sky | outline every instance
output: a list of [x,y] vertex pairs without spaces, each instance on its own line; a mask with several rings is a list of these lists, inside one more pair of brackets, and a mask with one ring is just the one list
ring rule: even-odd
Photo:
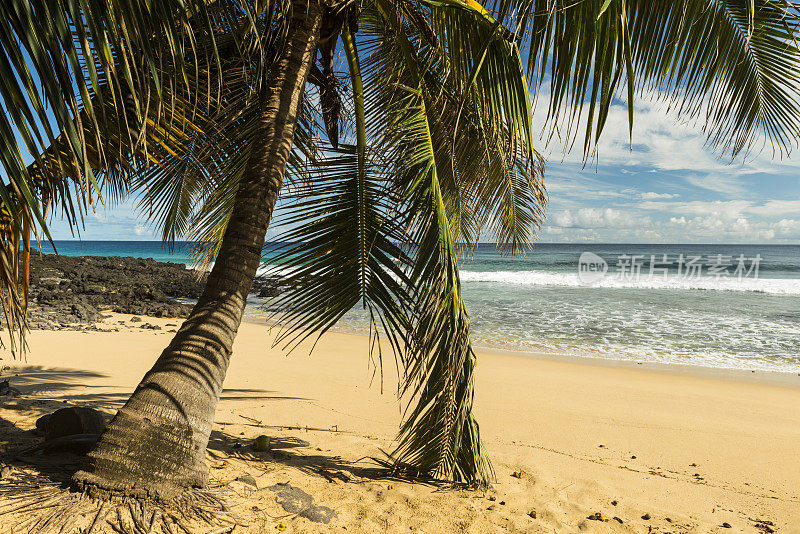
[[[659,243],[721,243],[798,244],[800,240],[800,150],[790,157],[774,155],[769,147],[733,162],[706,146],[706,138],[698,124],[681,123],[661,104],[638,98],[636,102],[632,146],[629,135],[626,103],[619,101],[612,106],[595,159],[584,164],[581,141],[569,152],[556,140],[546,144],[544,138],[536,148],[549,159],[544,180],[549,194],[547,217],[538,236],[538,242]],[[88,217],[79,237],[85,240],[158,240],[158,234],[138,213],[134,202],[128,201],[109,209],[100,208]],[[65,222],[55,218],[50,227],[54,239],[75,239]],[[544,124],[544,110],[539,109],[534,116],[534,124]]]
[[547,220],[540,235],[542,242],[697,243],[755,243],[800,244],[800,154],[775,155],[769,147],[733,161],[707,146],[706,137],[699,125],[678,122],[663,103],[652,103],[639,98],[636,102],[632,144],[628,129],[627,106],[620,102],[613,106],[598,148],[597,160],[584,166],[580,146],[564,155],[561,147],[551,147],[547,152],[549,163],[545,179],[550,196]]

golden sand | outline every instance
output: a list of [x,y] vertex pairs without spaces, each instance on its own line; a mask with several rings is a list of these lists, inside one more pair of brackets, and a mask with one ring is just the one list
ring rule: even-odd
[[[396,395],[395,362],[385,361],[383,381],[368,356],[366,336],[327,334],[311,355],[301,349],[288,355],[272,346],[273,337],[265,325],[246,323],[240,328],[208,455],[213,480],[227,482],[250,473],[258,486],[232,482],[249,523],[234,532],[272,532],[281,522],[288,532],[558,532],[757,532],[755,520],[771,521],[778,532],[800,532],[800,376],[733,373],[615,364],[591,360],[568,361],[508,354],[478,354],[475,410],[497,477],[488,491],[443,490],[438,487],[379,478],[370,459],[391,448],[402,414]],[[32,331],[27,364],[16,362],[3,373],[24,395],[0,402],[0,416],[6,423],[0,447],[11,449],[55,401],[90,406],[111,413],[121,405],[169,339],[176,320],[144,318],[163,330],[142,329],[127,316],[116,315],[104,322],[119,332]],[[328,526],[285,513],[267,487],[286,482],[302,489],[338,515]],[[281,449],[261,455],[251,453],[251,441],[260,434],[271,435],[278,443],[308,445]],[[588,518],[599,512],[605,521]]]

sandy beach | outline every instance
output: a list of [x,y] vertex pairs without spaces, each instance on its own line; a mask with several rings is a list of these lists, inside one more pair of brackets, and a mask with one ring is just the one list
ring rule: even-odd
[[[764,532],[764,525],[778,532],[800,532],[800,463],[796,462],[800,432],[800,375],[721,372],[688,368],[612,363],[588,359],[568,360],[512,354],[479,353],[475,409],[497,478],[487,491],[456,490],[381,478],[370,459],[390,449],[402,414],[396,395],[395,362],[385,361],[383,377],[369,360],[366,336],[326,334],[310,356],[306,346],[288,355],[272,346],[273,336],[265,325],[247,321],[240,329],[207,456],[213,481],[229,483],[239,497],[236,504],[248,522],[235,532],[268,532],[283,524],[288,532],[580,532]],[[35,440],[30,433],[38,416],[62,405],[87,405],[111,414],[121,405],[168,341],[179,319],[142,319],[162,330],[143,328],[128,315],[112,315],[99,326],[120,331],[32,331],[27,362],[2,361],[11,367],[2,373],[23,395],[0,401],[0,448],[10,452]],[[286,514],[267,487],[288,481],[337,513],[328,526]],[[263,433],[288,446],[260,456],[251,452],[252,439]],[[250,474],[258,487],[234,479]],[[607,521],[588,519],[599,511]]]

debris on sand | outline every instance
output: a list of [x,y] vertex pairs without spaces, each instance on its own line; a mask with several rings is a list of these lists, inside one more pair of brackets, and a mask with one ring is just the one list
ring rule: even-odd
[[257,483],[255,479],[252,475],[246,473],[237,477],[236,480],[243,483],[251,486],[257,489],[258,487]]
[[754,522],[754,527],[762,532],[770,534],[775,532],[775,529],[773,528],[775,525],[772,521],[750,518],[750,520]]
[[254,451],[261,452],[265,452],[271,450],[271,440],[269,436],[265,435],[259,435],[254,441],[252,447]]

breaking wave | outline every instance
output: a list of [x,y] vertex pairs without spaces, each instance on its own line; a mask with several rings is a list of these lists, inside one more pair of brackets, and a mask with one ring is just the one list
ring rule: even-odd
[[622,278],[612,273],[589,283],[581,280],[577,273],[561,273],[538,271],[475,271],[461,270],[461,278],[463,282],[475,282],[496,283],[508,285],[586,287],[642,289],[685,290],[738,291],[791,295],[800,294],[800,278],[744,278],[722,277],[718,279],[706,276],[689,278],[676,276],[659,276],[651,277],[643,275],[638,278]]

